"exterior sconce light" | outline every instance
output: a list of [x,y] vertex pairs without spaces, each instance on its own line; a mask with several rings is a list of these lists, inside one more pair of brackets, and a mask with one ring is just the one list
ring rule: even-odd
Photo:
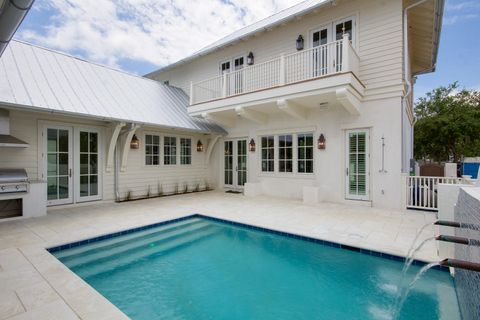
[[203,152],[204,147],[203,146],[202,142],[199,140],[198,139],[196,150],[197,148],[197,152]]
[[249,151],[251,152],[255,152],[256,147],[254,139],[252,138],[249,143]]
[[134,134],[130,143],[130,148],[133,149],[139,149],[140,143],[140,142],[137,136]]
[[326,140],[323,134],[321,134],[318,139],[317,142],[317,146],[319,150],[324,150],[326,147]]
[[304,39],[302,35],[299,35],[296,41],[296,47],[297,51],[303,50],[304,48]]
[[249,66],[254,64],[254,57],[253,52],[249,52],[248,56],[247,57],[247,65],[249,65]]

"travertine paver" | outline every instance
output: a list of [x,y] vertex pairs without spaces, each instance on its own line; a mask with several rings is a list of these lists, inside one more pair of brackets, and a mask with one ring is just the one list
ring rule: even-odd
[[[123,313],[46,251],[46,247],[57,245],[196,213],[308,236],[397,255],[405,255],[419,229],[425,224],[436,220],[433,213],[414,211],[399,212],[366,207],[326,203],[315,205],[306,205],[299,201],[266,197],[247,198],[242,195],[206,192],[123,203],[94,203],[78,206],[51,208],[46,217],[0,222],[0,319],[128,319]],[[436,245],[431,241],[419,253],[418,258],[428,261],[438,260]],[[420,240],[433,236],[435,229],[432,225],[422,233]]]

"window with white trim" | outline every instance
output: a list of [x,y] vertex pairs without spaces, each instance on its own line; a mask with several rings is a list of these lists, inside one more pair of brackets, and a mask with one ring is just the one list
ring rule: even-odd
[[313,134],[299,134],[297,135],[298,165],[298,173],[313,173]]
[[177,144],[176,146],[177,141],[176,137],[166,137],[168,136],[164,137],[164,164],[167,165],[176,165],[177,163]]
[[191,145],[191,139],[189,138],[180,138],[180,164],[183,165],[190,165],[191,163],[192,158]]
[[274,136],[263,136],[265,137],[261,137],[261,168],[262,172],[274,172],[274,159],[275,149]]
[[293,139],[292,135],[281,135],[277,138],[279,139],[279,161],[278,159],[279,167],[279,172],[293,172]]
[[160,136],[158,135],[154,135],[146,134],[145,137],[145,165],[149,166],[154,165],[159,165],[160,163]]

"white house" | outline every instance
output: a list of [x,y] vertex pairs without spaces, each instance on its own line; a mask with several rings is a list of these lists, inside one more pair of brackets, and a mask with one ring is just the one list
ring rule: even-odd
[[398,0],[308,0],[225,37],[185,59],[143,77],[128,74],[47,49],[16,41],[11,41],[0,59],[0,175],[13,168],[25,168],[29,179],[26,192],[4,181],[0,203],[11,205],[22,203],[24,216],[44,214],[46,206],[74,204],[91,201],[137,198],[159,193],[172,193],[179,189],[213,188],[244,190],[246,195],[265,194],[314,201],[348,202],[401,209],[401,176],[409,171],[409,161],[412,156],[412,100],[414,76],[435,70],[443,6],[443,0],[402,1]]

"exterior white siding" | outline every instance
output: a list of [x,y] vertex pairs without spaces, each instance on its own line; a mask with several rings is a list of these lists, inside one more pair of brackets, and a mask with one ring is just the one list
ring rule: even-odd
[[[193,134],[189,132],[162,130],[154,127],[138,129],[136,133],[141,146],[138,150],[130,149],[128,159],[127,170],[119,174],[119,186],[120,196],[123,200],[130,190],[132,198],[145,196],[150,185],[152,193],[156,193],[158,184],[161,183],[165,193],[172,192],[176,184],[182,185],[187,182],[192,190],[198,182],[202,188],[207,182],[211,187],[215,187],[215,180],[213,172],[205,162],[206,152],[196,152],[197,141],[201,140],[205,147],[205,151],[210,137],[206,135]],[[29,143],[29,148],[0,148],[0,168],[26,168],[30,180],[46,180],[43,176],[43,163],[42,158],[43,146],[41,131],[44,124],[79,127],[91,127],[99,129],[101,133],[101,153],[102,162],[101,171],[103,179],[103,200],[115,200],[114,185],[114,171],[106,172],[106,166],[108,145],[112,131],[112,124],[108,123],[75,117],[68,117],[36,112],[10,110],[10,122],[11,134]],[[187,137],[192,139],[192,165],[161,166],[149,167],[145,165],[145,132],[162,136],[162,142],[165,135],[177,137]],[[163,158],[163,147],[160,152]]]
[[358,76],[366,87],[365,100],[396,96],[400,96],[403,91],[402,59],[403,55],[402,30],[402,1],[386,1],[358,0],[356,1],[339,1],[337,6],[323,8],[317,13],[311,13],[300,19],[269,31],[264,32],[245,41],[239,42],[213,53],[166,71],[153,74],[153,78],[159,81],[169,81],[170,85],[181,87],[188,95],[190,88],[190,81],[195,82],[219,76],[219,62],[242,55],[246,56],[251,50],[254,54],[256,64],[275,58],[283,54],[296,53],[295,42],[300,33],[305,39],[305,48],[310,47],[309,35],[311,31],[328,23],[348,17],[355,17],[357,26],[356,36],[358,40],[355,47],[360,57],[360,71]]

